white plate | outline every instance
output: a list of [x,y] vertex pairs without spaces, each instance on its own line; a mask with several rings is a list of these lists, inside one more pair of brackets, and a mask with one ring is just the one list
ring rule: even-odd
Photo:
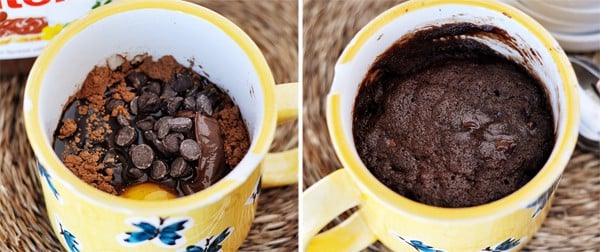
[[549,4],[559,7],[574,9],[600,10],[600,3],[596,0],[547,0],[543,1]]
[[590,34],[580,35],[574,35],[555,32],[552,32],[552,34],[559,43],[564,50],[571,52],[584,52],[591,51],[600,50],[600,32]]
[[[519,1],[515,0],[504,0],[502,1],[517,8],[538,21],[539,23],[547,29],[552,32],[560,32],[560,33],[576,35],[593,33],[600,32],[600,20],[597,22],[583,23],[579,23],[566,21],[558,17],[553,17],[545,15],[541,13],[530,8]],[[597,17],[600,18],[600,15]]]
[[584,8],[580,9],[566,8],[550,4],[550,3],[546,1],[532,0],[519,0],[520,3],[526,7],[538,13],[554,20],[568,22],[577,24],[588,25],[595,25],[597,30],[600,25],[600,1],[594,0],[589,1],[595,4],[597,8]]

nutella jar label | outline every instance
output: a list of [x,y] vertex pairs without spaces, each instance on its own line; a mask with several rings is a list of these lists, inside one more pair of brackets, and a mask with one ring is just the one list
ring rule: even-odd
[[86,15],[89,11],[103,5],[111,2],[113,0],[0,0],[0,60],[27,58],[36,57],[50,40],[71,22]]

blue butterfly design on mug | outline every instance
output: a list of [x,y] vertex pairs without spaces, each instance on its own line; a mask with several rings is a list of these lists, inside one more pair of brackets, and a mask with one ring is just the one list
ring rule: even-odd
[[534,201],[530,203],[525,207],[528,208],[533,208],[534,210],[532,214],[531,218],[535,218],[546,206],[552,194],[556,189],[558,185],[559,181],[558,179],[552,186]]
[[258,180],[254,187],[253,191],[248,198],[245,203],[245,205],[250,205],[256,202],[261,192],[262,180],[262,175]]
[[79,245],[78,241],[77,241],[75,236],[67,230],[62,228],[64,227],[59,222],[60,229],[60,233],[63,237],[68,247],[71,252],[78,252],[80,251],[78,247]]
[[416,251],[421,252],[444,252],[443,250],[439,250],[434,248],[434,247],[428,245],[423,242],[418,240],[406,239],[402,237],[398,234],[392,231],[390,232],[392,234],[400,239],[409,245],[413,247]]
[[233,230],[233,227],[229,227],[224,230],[217,236],[211,236],[202,240],[194,245],[187,246],[185,250],[181,250],[178,252],[219,252],[223,251],[222,248],[222,243],[229,237]]
[[80,248],[81,246],[76,238],[76,236],[69,231],[63,225],[59,219],[58,216],[55,216],[58,225],[60,229],[60,234],[64,240],[66,245],[70,252],[80,252]]
[[151,241],[162,247],[175,247],[185,243],[185,237],[180,233],[192,226],[192,220],[188,218],[173,218],[151,217],[149,218],[132,218],[125,221],[138,228],[138,230],[125,232],[118,235],[117,238],[123,245],[129,246],[133,246],[145,243],[146,242]]
[[517,240],[511,237],[495,246],[491,247],[487,247],[484,249],[480,251],[482,252],[507,252],[511,251],[519,245],[524,239],[524,238]]
[[61,203],[62,203],[62,199],[59,194],[52,182],[50,174],[47,171],[42,165],[37,162],[38,169],[40,176],[42,176],[48,185],[48,186],[56,199]]

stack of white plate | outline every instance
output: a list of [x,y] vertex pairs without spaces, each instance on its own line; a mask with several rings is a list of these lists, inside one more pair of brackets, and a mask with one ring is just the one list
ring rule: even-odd
[[574,52],[580,52],[600,50],[600,0],[501,0],[504,2],[516,7],[536,20],[553,34],[564,50]]

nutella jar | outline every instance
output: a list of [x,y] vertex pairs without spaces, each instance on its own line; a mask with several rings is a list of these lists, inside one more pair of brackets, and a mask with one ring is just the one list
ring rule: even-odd
[[91,10],[111,2],[111,0],[0,0],[0,76],[22,74],[28,73],[37,55],[43,50],[47,43],[52,38],[71,22],[84,16]]

